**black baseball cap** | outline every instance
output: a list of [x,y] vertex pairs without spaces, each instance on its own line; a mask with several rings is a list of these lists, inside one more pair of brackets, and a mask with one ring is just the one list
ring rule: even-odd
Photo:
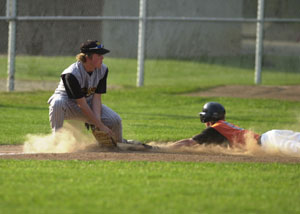
[[102,44],[96,40],[87,40],[87,41],[81,44],[80,48],[80,52],[83,53],[95,53],[103,55],[110,52],[109,50],[105,49],[103,44]]

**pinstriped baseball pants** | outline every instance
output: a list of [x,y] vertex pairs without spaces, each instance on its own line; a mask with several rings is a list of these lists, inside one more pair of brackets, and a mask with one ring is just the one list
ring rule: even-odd
[[[88,122],[84,116],[81,110],[75,102],[67,98],[60,96],[52,96],[48,102],[50,104],[49,109],[49,119],[52,130],[54,132],[63,127],[64,120],[79,120],[84,122]],[[117,142],[122,142],[122,120],[120,116],[115,112],[111,109],[103,104],[102,103],[101,114],[101,120],[106,126],[112,130],[117,138]],[[91,107],[91,103],[87,104]]]

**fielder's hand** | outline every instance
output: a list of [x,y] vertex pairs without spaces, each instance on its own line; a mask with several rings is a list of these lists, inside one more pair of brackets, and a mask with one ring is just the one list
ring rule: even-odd
[[104,131],[99,130],[99,129],[96,128],[92,130],[92,132],[97,141],[98,145],[102,148],[107,148],[112,149],[110,148],[115,148],[117,147],[117,143],[116,142],[109,134]]
[[117,147],[117,144],[115,139],[111,134],[97,128],[93,125],[85,124],[88,130],[90,127],[92,131],[92,133],[97,141],[98,145],[102,148],[112,149]]

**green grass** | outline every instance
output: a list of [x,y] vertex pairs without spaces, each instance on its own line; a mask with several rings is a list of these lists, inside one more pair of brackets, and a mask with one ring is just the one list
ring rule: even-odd
[[[164,60],[146,60],[145,67],[145,86],[164,86],[173,87],[177,85],[187,85],[195,87],[208,87],[217,85],[238,84],[245,84],[250,85],[254,84],[254,64],[249,62],[252,58],[246,60],[237,58],[237,59],[228,57],[226,58],[211,60],[208,59],[196,61]],[[75,61],[75,57],[46,57],[18,56],[16,59],[16,71],[15,75],[16,79],[33,80],[41,80],[58,81],[62,71]],[[280,66],[271,67],[273,66],[263,67],[262,80],[262,84],[270,85],[297,84],[299,83],[298,79],[300,74],[298,58],[294,59],[280,59],[272,57],[272,61],[278,62]],[[117,85],[125,85],[136,86],[136,76],[137,64],[136,59],[128,59],[110,58],[108,57],[103,60],[108,65],[110,72],[110,84]],[[0,56],[0,78],[7,78],[7,56]]]
[[[192,136],[200,132],[204,127],[199,121],[197,115],[204,103],[212,100],[222,102],[227,110],[227,120],[245,128],[252,129],[258,133],[262,133],[271,129],[293,129],[298,131],[300,119],[299,112],[300,102],[256,99],[222,98],[189,97],[183,94],[190,92],[202,90],[219,85],[238,84],[253,85],[253,69],[233,67],[233,63],[224,66],[193,61],[159,60],[146,60],[145,87],[135,88],[136,72],[136,59],[120,59],[106,58],[105,62],[109,67],[110,71],[108,84],[122,87],[111,90],[103,97],[104,103],[120,114],[123,119],[125,138],[132,138],[147,142],[152,140],[161,141],[172,141]],[[47,101],[52,92],[28,92],[0,93],[0,129],[0,144],[20,144],[24,142],[26,134],[50,133],[48,118],[48,106]],[[62,70],[74,61],[74,57],[17,57],[17,70],[16,77],[20,79],[31,79],[58,80]],[[273,72],[266,70],[263,74],[265,83],[277,85],[287,85],[298,84],[299,74],[294,72]],[[0,75],[4,76],[3,66],[0,70]],[[0,57],[0,61],[4,61],[5,57]]]
[[[138,162],[106,161],[60,161],[0,160],[0,213],[239,213],[300,213],[300,184],[299,180],[300,164],[227,163]],[[110,90],[103,97],[104,103],[120,114],[123,120],[125,138],[145,141],[172,141],[193,136],[204,129],[197,115],[204,103],[212,100],[220,102],[226,106],[228,120],[242,127],[262,133],[271,129],[291,129],[299,132],[300,113],[300,102],[259,99],[188,97],[185,93],[219,85],[236,84],[253,85],[253,70],[245,66],[240,68],[234,64],[219,65],[202,62],[167,60],[146,60],[145,87],[135,88],[136,74],[136,60],[106,58],[105,62],[110,68],[109,85],[121,86]],[[26,134],[42,134],[50,132],[47,99],[52,95],[51,91],[38,91],[34,92],[0,92],[0,144],[23,144]],[[58,57],[18,57],[16,79],[25,79],[57,81],[59,75],[65,67],[74,61],[73,57],[62,58]],[[272,85],[286,85],[299,84],[299,74],[295,72],[287,72],[264,70],[262,83]],[[6,60],[0,57],[0,78],[6,78]]]
[[1,181],[0,206],[3,213],[165,213],[255,213],[300,213],[299,199],[300,195],[299,188],[300,165],[277,164],[223,163],[215,164],[211,163],[147,162],[69,161],[29,161],[1,160],[0,165],[0,177]]
[[[57,79],[65,68],[75,60],[75,57],[41,57],[22,56],[16,57],[15,68],[16,68],[15,75],[16,79],[35,80],[57,80]],[[0,78],[6,78],[7,74],[7,58],[2,56],[0,59]]]
[[34,134],[45,133],[50,133],[50,126],[48,120],[48,109],[47,98],[50,94],[50,92],[23,93],[8,93],[4,92],[0,94],[0,131],[1,129],[0,138],[0,144],[22,144],[25,140],[25,136],[30,133]]
[[[211,98],[191,97],[164,92],[162,93],[154,92],[150,89],[123,89],[122,91],[114,90],[103,96],[103,102],[111,108],[120,114],[123,120],[124,137],[128,139],[136,139],[147,142],[152,141],[172,141],[190,137],[198,133],[205,128],[200,122],[197,114],[201,109],[204,103],[212,100]],[[50,133],[50,128],[48,117],[48,107],[47,100],[51,95],[52,92],[20,92],[8,93],[0,93],[0,118],[2,118],[0,124],[0,144],[23,144],[26,134]],[[300,102],[256,99],[251,100],[235,98],[213,98],[214,101],[220,102],[226,106],[227,112],[227,120],[247,129],[251,129],[259,133],[262,133],[271,129],[290,129],[299,130],[300,106]]]
[[[196,116],[204,103],[212,100],[209,98],[184,96],[185,93],[198,90],[203,90],[217,85],[236,84],[252,85],[253,73],[250,69],[208,64],[191,61],[157,60],[150,60],[146,61],[145,82],[145,88],[135,88],[136,70],[136,60],[130,59],[116,59],[108,58],[104,60],[109,67],[110,71],[108,85],[119,85],[120,89],[109,90],[107,94],[103,96],[104,103],[120,114],[123,120],[124,128],[124,137],[130,139],[137,139],[143,141],[172,141],[193,136],[201,131],[204,127]],[[49,133],[50,129],[48,119],[48,106],[47,101],[52,92],[28,92],[0,93],[0,115],[1,121],[0,144],[23,144],[26,134]],[[213,98],[213,100],[223,103],[227,110],[227,117],[229,121],[245,128],[252,129],[260,134],[271,129],[292,129],[299,130],[299,102],[253,99],[221,98]],[[37,57],[18,57],[16,78],[31,79],[58,80],[59,74],[68,64],[73,62],[73,57]],[[272,84],[294,84],[298,82],[297,73],[275,72],[271,73],[265,72],[269,80],[273,79]],[[27,68],[32,62],[32,66],[41,66],[31,70]],[[25,70],[18,70],[18,61]]]

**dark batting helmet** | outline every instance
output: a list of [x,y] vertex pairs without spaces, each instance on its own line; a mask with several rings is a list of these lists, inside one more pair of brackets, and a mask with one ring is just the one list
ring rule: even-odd
[[224,120],[225,118],[225,109],[220,103],[214,102],[207,102],[203,107],[202,112],[199,113],[201,122],[203,123],[210,122],[215,122],[219,120]]

